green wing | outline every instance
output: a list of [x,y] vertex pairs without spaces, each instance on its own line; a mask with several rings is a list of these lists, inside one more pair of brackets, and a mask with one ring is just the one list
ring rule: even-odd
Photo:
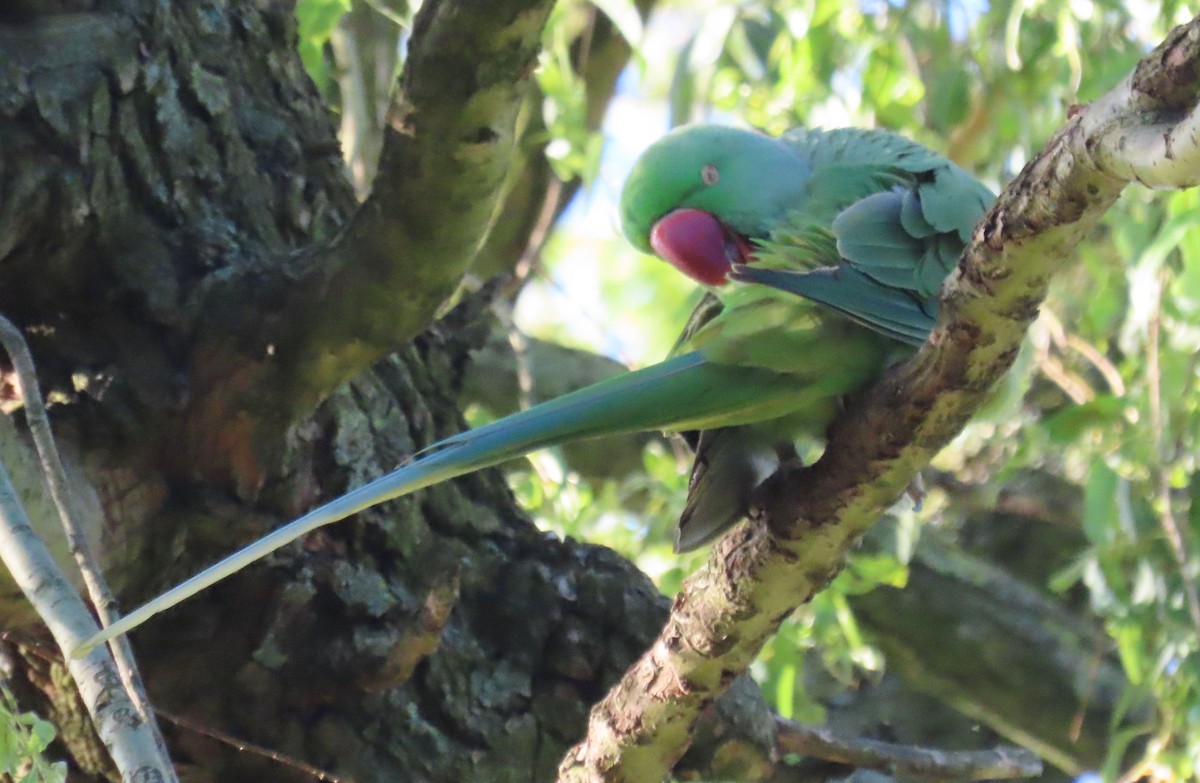
[[734,279],[757,283],[817,301],[890,338],[913,345],[923,343],[937,318],[937,296],[947,274],[952,271],[973,230],[995,197],[965,171],[933,151],[888,132],[845,129],[826,132],[799,129],[781,137],[813,166],[807,199],[759,244],[756,264],[735,268]]
[[681,433],[695,453],[687,501],[679,520],[675,545],[677,553],[703,545],[746,514],[755,487],[777,467],[780,449],[792,449],[795,437],[821,437],[840,406],[840,400],[880,374],[893,348],[886,339],[843,319],[822,317],[820,304],[767,286],[736,286],[722,289],[719,299],[710,292],[695,310],[675,352],[695,351],[713,363],[752,375],[766,369],[789,379],[793,394],[759,422]]

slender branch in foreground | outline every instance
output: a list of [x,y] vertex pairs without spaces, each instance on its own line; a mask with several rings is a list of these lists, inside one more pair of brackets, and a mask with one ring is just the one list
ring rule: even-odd
[[336,775],[292,757],[257,744],[251,743],[181,715],[155,707],[155,712],[160,718],[181,729],[195,733],[243,752],[263,757],[295,771],[302,775],[324,783],[355,783],[351,778]]
[[[43,619],[64,655],[98,630],[86,606],[60,570],[28,519],[6,470],[0,465],[0,557],[22,591]],[[176,781],[172,766],[159,745],[157,732],[151,729],[151,722],[144,720],[126,693],[107,648],[100,646],[79,660],[66,657],[66,663],[99,735],[125,781]]]
[[[27,423],[38,454],[43,473],[88,594],[104,626],[116,619],[116,602],[84,533],[84,516],[71,489],[54,438],[37,379],[36,369],[27,343],[21,330],[5,317],[0,316],[0,343],[12,361],[18,390],[25,408]],[[127,637],[120,637],[112,644],[112,654],[122,681],[140,716],[148,725],[160,750],[166,756],[166,745],[153,718],[153,713]],[[169,780],[175,780],[174,771],[171,767]],[[97,519],[91,527],[101,527]]]
[[776,724],[778,730],[777,749],[782,753],[793,753],[864,768],[900,773],[905,777],[923,780],[989,780],[1030,778],[1043,774],[1043,765],[1034,753],[1022,748],[1008,747],[982,751],[944,751],[897,744],[862,738],[849,739],[837,736],[827,728],[808,726],[777,717]]
[[[957,271],[945,285],[940,321],[920,353],[863,394],[832,427],[824,457],[810,469],[786,466],[762,486],[752,523],[735,529],[714,547],[707,565],[686,581],[661,636],[590,714],[587,738],[569,751],[560,768],[559,781],[661,781],[687,747],[695,718],[750,664],[789,613],[829,583],[862,533],[899,497],[922,466],[959,431],[1012,362],[1054,273],[1131,180],[1176,186],[1200,183],[1200,136],[1192,132],[1200,83],[1200,22],[1199,18],[1173,31],[1119,86],[1091,106],[1076,112],[1001,195],[972,238]],[[1170,140],[1156,147],[1155,136]]]

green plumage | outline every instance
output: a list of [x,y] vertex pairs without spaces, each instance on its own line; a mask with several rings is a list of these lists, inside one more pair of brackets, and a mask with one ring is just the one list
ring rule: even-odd
[[936,316],[937,292],[992,195],[963,171],[930,150],[891,134],[868,131],[793,131],[778,139],[729,127],[697,126],[675,131],[651,147],[634,167],[621,197],[623,230],[634,245],[649,252],[655,224],[675,209],[701,210],[720,222],[729,245],[706,256],[710,261],[752,245],[754,262],[734,267],[735,283],[721,287],[694,315],[672,357],[661,364],[614,378],[437,443],[399,469],[308,513],[154,600],[82,645],[76,654],[139,623],[308,532],[389,499],[550,445],[622,431],[657,429],[692,432],[697,451],[689,499],[680,522],[677,549],[698,547],[744,514],[754,489],[800,437],[821,438],[845,396],[872,382],[899,352],[924,340]]
[[[876,377],[897,350],[923,343],[936,321],[940,288],[994,196],[966,172],[931,150],[891,133],[853,129],[827,131],[796,129],[777,139],[738,129],[699,126],[677,130],[652,146],[637,164],[623,193],[622,222],[633,243],[646,248],[653,225],[677,209],[699,209],[712,213],[730,233],[748,240],[754,249],[751,263],[733,266],[731,277],[744,285],[725,285],[713,291],[724,310],[709,304],[704,318],[694,318],[684,348],[714,344],[707,352],[717,361],[742,361],[789,374],[802,362],[848,365],[824,389],[831,395],[802,422],[793,418],[760,424],[743,433],[694,437],[697,456],[676,547],[685,550],[704,543],[744,512],[746,506],[711,499],[749,497],[742,483],[769,446],[784,454],[792,436],[820,437],[837,407],[831,403]],[[807,345],[800,354],[788,343],[813,320],[837,321],[836,313],[865,328],[849,329],[833,340]],[[824,305],[816,310],[797,305],[801,302]]]

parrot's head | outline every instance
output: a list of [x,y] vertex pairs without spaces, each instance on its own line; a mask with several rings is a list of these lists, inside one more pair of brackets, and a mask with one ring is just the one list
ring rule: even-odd
[[780,140],[753,131],[714,125],[697,125],[678,128],[651,145],[636,162],[623,188],[620,208],[623,233],[641,251],[656,254],[705,286],[723,284],[732,265],[752,261],[755,240],[763,239],[803,198],[809,171],[808,164]]

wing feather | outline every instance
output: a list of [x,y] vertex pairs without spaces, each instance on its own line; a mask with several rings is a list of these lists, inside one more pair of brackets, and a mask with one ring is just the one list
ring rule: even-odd
[[974,228],[994,199],[992,193],[965,171],[934,151],[889,132],[857,129],[826,131],[799,129],[780,137],[812,166],[807,199],[788,215],[769,237],[759,241],[755,264],[735,270],[734,279],[760,284],[815,300],[882,334],[910,345],[924,342],[938,313],[937,297],[945,278],[954,268]]

